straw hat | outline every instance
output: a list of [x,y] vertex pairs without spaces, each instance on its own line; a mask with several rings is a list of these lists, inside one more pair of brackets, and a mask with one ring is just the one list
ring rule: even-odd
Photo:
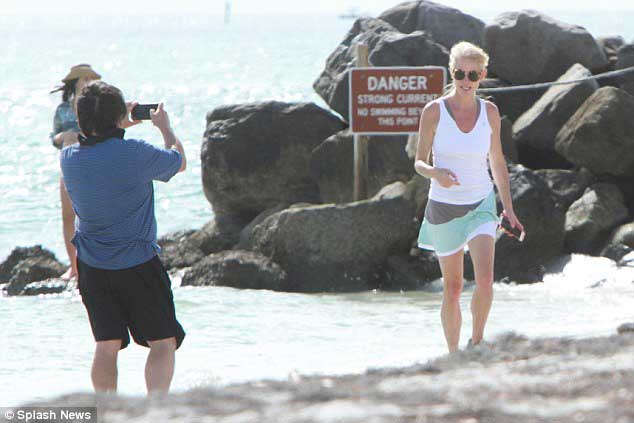
[[89,64],[80,64],[72,67],[70,71],[61,81],[65,83],[69,81],[74,79],[78,79],[84,77],[90,77],[94,79],[101,79],[101,75],[94,71]]

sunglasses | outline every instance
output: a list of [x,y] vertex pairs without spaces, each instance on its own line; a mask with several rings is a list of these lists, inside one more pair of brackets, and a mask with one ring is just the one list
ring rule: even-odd
[[470,81],[475,82],[479,80],[480,79],[480,75],[481,73],[474,70],[470,71],[467,73],[464,71],[460,69],[456,69],[453,74],[455,79],[458,80],[463,80],[466,75]]

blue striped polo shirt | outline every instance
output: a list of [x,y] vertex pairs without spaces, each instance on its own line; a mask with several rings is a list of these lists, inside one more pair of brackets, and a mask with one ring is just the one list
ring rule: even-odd
[[75,235],[71,242],[76,246],[78,259],[90,266],[103,269],[114,270],[127,268],[146,262],[161,251],[157,243],[157,227],[154,209],[153,180],[166,182],[177,173],[181,165],[181,155],[177,150],[158,148],[142,140],[111,138],[94,145],[74,145],[63,148],[60,159],[64,182],[76,214]]

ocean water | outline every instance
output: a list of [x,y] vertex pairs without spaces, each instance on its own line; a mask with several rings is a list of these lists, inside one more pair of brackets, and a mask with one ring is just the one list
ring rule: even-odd
[[[353,22],[330,16],[237,16],[226,26],[220,16],[0,16],[0,147],[0,261],[16,246],[42,244],[66,261],[60,227],[58,153],[47,140],[59,96],[47,93],[73,64],[89,62],[109,81],[122,89],[127,99],[143,102],[164,101],[177,134],[184,142],[189,162],[188,171],[175,177],[169,184],[156,183],[156,208],[160,235],[176,230],[198,228],[214,217],[202,192],[199,155],[206,113],[219,105],[266,100],[322,102],[311,88],[329,54],[338,44]],[[178,354],[174,390],[183,390],[202,384],[220,384],[262,378],[284,378],[291,374],[360,372],[369,367],[412,364],[445,353],[438,312],[441,298],[438,281],[425,291],[399,294],[375,292],[345,295],[305,295],[219,288],[174,288],[178,315],[189,335]],[[78,390],[91,390],[89,373],[93,344],[85,312],[76,292],[63,295],[32,298],[0,298],[0,326],[4,341],[0,347],[0,380],[3,406]],[[633,269],[617,269],[610,260],[576,256],[563,271],[550,274],[544,284],[517,286],[495,284],[495,301],[488,328],[490,335],[512,330],[531,336],[592,336],[612,333],[619,323],[634,320]],[[634,37],[633,13],[553,14],[557,18],[586,26],[595,36],[621,34],[630,42]],[[120,357],[120,389],[122,393],[142,395],[145,349],[132,345]],[[161,145],[160,135],[149,123],[128,129],[128,135]],[[487,22],[501,11],[469,11]],[[463,310],[467,312],[471,289],[463,297]],[[465,330],[471,324],[467,313],[463,315]]]

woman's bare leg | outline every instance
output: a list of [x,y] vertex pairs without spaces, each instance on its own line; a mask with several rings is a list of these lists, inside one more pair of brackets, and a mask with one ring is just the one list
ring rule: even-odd
[[471,302],[471,310],[473,318],[472,341],[474,345],[479,343],[483,338],[485,326],[487,321],[493,298],[494,259],[495,241],[491,236],[485,235],[479,235],[472,239],[468,244],[474,269],[476,287],[473,294]]
[[462,320],[459,300],[463,285],[463,271],[464,253],[461,249],[460,251],[449,256],[439,257],[439,261],[442,274],[444,287],[443,294],[443,301],[441,309],[441,317],[443,328],[449,351],[454,353],[458,348]]
[[69,280],[77,276],[76,250],[71,241],[74,235],[75,230],[74,226],[75,216],[71,201],[62,178],[60,178],[60,192],[62,211],[63,233],[65,245],[69,260],[70,266],[66,273],[65,272],[61,279]]

